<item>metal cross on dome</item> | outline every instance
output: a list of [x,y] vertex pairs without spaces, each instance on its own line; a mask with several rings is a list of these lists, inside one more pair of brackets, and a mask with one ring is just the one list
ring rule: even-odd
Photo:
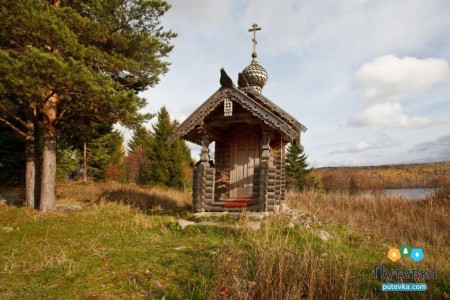
[[256,31],[260,31],[261,29],[261,27],[257,27],[259,26],[255,23],[254,22],[251,29],[248,29],[249,32],[253,32],[253,40],[252,38],[253,46],[253,54],[256,58],[256,43],[257,45],[256,36]]

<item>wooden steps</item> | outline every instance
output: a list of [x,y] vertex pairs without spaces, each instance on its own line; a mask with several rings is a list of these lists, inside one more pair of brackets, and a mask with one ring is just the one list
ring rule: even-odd
[[252,198],[236,198],[236,199],[229,201],[224,204],[224,207],[247,207],[248,203],[252,201]]

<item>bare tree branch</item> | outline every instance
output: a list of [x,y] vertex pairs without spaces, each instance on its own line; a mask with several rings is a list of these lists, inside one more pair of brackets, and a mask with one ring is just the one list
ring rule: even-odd
[[12,113],[2,105],[0,105],[0,109],[2,110],[12,118],[19,123],[25,127],[27,126],[26,122],[24,121],[23,120]]
[[26,139],[27,138],[27,134],[15,126],[5,119],[1,118],[0,117],[0,122],[1,122],[7,126],[20,135]]

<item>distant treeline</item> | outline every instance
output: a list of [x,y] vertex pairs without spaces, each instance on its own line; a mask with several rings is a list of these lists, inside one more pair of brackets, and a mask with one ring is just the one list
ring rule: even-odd
[[313,170],[313,174],[319,181],[325,190],[342,190],[369,189],[404,188],[431,188],[450,185],[450,162],[435,162],[431,163],[399,164],[374,166],[354,167],[332,167],[318,168]]

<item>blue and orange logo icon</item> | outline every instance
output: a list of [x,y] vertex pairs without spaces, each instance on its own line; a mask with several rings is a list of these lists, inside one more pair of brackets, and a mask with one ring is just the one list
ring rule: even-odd
[[387,255],[390,260],[394,262],[400,259],[401,257],[401,256],[400,252],[398,248],[390,248],[388,252],[388,255]]
[[417,262],[423,259],[424,258],[424,254],[421,248],[413,248],[411,252],[411,257],[410,255],[411,259],[412,259]]
[[413,248],[406,244],[404,244],[398,248],[394,247],[389,249],[387,256],[391,261],[395,262],[402,258],[410,257],[412,259],[416,262],[420,261],[424,258],[424,254],[422,249],[420,248]]

